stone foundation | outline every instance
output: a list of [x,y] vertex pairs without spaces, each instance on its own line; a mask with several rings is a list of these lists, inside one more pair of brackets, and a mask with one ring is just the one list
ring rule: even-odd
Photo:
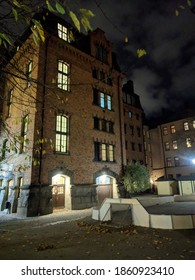
[[97,185],[73,185],[71,188],[72,205],[72,209],[75,210],[90,208],[97,205],[97,196],[96,189]]

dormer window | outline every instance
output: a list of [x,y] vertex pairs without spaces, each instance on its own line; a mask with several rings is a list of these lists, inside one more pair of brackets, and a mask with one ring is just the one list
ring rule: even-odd
[[105,63],[109,62],[108,61],[108,53],[106,49],[100,45],[96,45],[96,58],[101,61]]
[[58,30],[58,34],[59,38],[63,39],[65,41],[70,42],[70,38],[68,30],[68,28],[64,26],[59,23],[58,24],[57,26]]

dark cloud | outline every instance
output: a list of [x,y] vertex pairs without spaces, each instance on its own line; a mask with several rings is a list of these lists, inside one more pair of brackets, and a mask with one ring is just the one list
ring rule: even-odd
[[[195,24],[195,14],[190,11],[187,6],[185,0],[181,1],[145,0],[120,0],[93,1],[83,1],[83,6],[91,9],[96,15],[92,22],[93,28],[100,27],[106,32],[106,36],[113,42],[113,47],[117,54],[121,68],[125,73],[128,79],[133,79],[136,93],[140,95],[142,104],[147,115],[153,115],[166,109],[177,110],[182,110],[183,106],[193,110],[194,105],[195,87],[195,34],[194,30]],[[144,47],[147,51],[147,56],[139,60],[136,56],[136,50]],[[176,16],[175,11],[180,4],[185,6],[185,10],[180,10],[180,15]],[[129,39],[128,45],[123,42],[126,35]],[[192,1],[192,5],[195,5],[195,1]]]

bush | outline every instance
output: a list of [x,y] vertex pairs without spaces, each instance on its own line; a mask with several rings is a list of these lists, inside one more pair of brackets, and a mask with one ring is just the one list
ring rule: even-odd
[[126,166],[124,172],[123,182],[126,189],[129,193],[137,193],[142,192],[149,188],[150,188],[150,178],[149,173],[145,166],[140,164],[141,163],[135,163]]

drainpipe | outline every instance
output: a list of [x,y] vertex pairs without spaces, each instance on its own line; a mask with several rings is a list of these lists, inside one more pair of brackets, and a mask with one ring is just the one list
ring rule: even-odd
[[121,103],[120,99],[121,101],[120,96],[120,75],[118,78],[118,102],[119,116],[119,120],[120,136],[120,140],[121,156],[121,163],[122,167],[124,166],[124,162],[123,151],[123,143],[122,132],[122,128],[121,113]]
[[[49,39],[52,37],[50,36],[46,38],[45,43],[45,54],[44,69],[43,86],[43,96],[42,101],[41,122],[42,124],[40,134],[40,138],[43,139],[44,124],[45,116],[45,104],[46,86],[47,71],[48,53],[48,47]],[[40,162],[39,167],[39,173],[38,182],[41,187],[41,181],[42,165],[42,161],[43,153],[42,155],[43,144],[41,140],[40,147],[41,148],[40,151],[41,151],[39,159]]]
[[164,148],[163,137],[162,132],[162,128],[160,124],[160,132],[161,142],[163,154],[164,165],[165,175],[165,176],[167,180],[167,172],[166,161]]

